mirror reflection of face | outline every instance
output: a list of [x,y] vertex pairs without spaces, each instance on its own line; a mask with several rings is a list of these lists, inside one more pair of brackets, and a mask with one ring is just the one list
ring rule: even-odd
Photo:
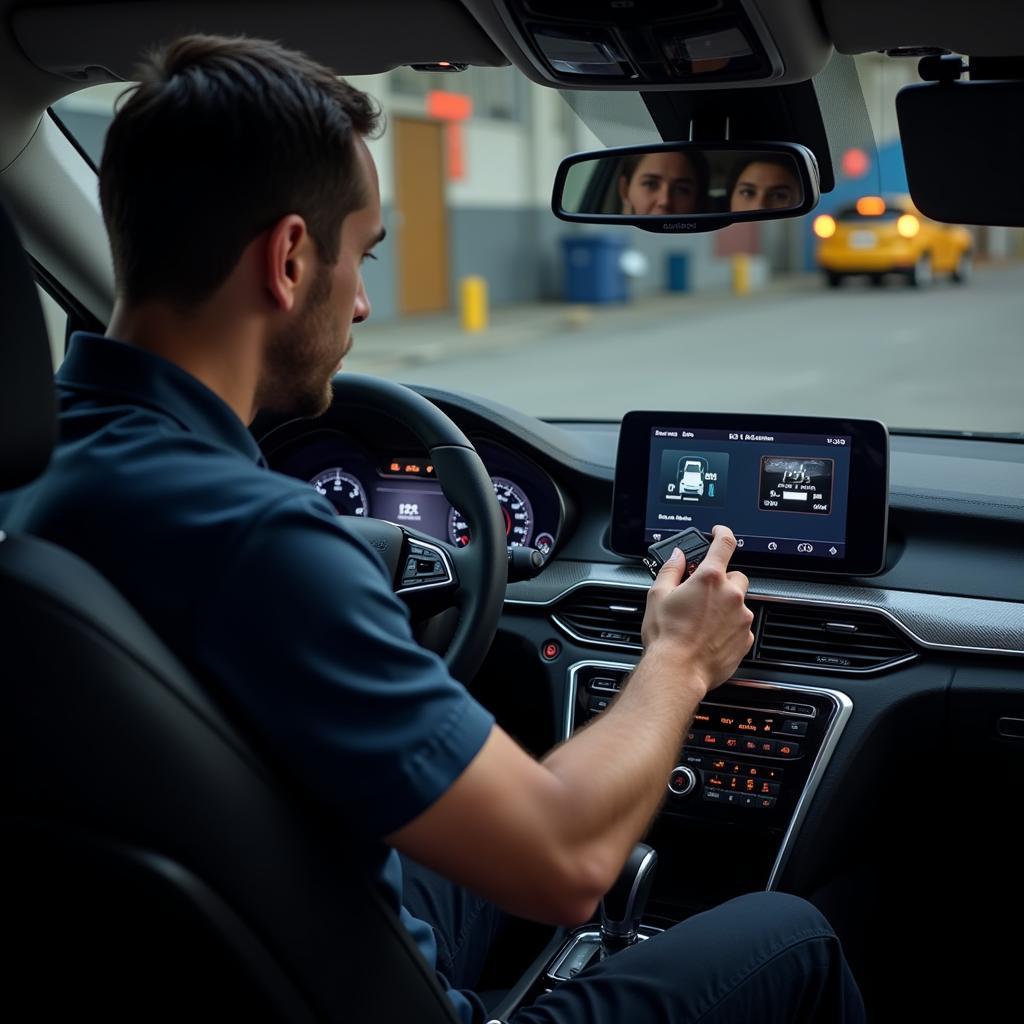
[[779,163],[755,160],[743,167],[730,196],[730,212],[739,212],[786,209],[798,206],[802,198],[802,190],[799,179],[790,168]]
[[658,216],[693,213],[700,208],[699,182],[693,164],[685,154],[677,152],[660,152],[643,155],[630,175],[622,174],[619,179],[619,195],[622,202],[622,213],[628,215],[651,215]]

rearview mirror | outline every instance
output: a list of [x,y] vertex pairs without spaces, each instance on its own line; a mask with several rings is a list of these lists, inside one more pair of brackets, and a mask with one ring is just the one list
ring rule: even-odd
[[713,230],[735,222],[801,216],[816,207],[819,197],[818,163],[808,148],[794,143],[677,142],[656,145],[628,147],[576,154],[563,160],[556,175],[552,201],[553,213],[563,220],[593,223],[626,223],[654,232],[697,232]]

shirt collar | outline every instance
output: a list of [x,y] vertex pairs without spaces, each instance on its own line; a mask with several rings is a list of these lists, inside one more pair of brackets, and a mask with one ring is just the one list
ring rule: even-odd
[[190,433],[224,444],[262,465],[266,463],[253,437],[234,411],[215,393],[190,374],[173,363],[139,347],[97,334],[79,331],[72,335],[67,355],[56,376],[58,386],[99,396],[115,397],[162,412]]

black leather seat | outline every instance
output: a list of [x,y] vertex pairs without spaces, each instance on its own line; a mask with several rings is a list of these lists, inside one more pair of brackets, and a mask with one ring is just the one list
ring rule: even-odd
[[[180,1020],[456,1022],[456,1016],[436,980],[377,888],[338,821],[284,784],[272,766],[209,699],[135,611],[89,565],[62,549],[29,536],[4,536],[0,544],[0,741],[2,776],[0,903],[5,955],[4,1016],[18,1004],[32,1008],[26,1019]],[[45,468],[55,433],[55,406],[46,331],[28,264],[6,212],[0,209],[0,490],[21,486]]]

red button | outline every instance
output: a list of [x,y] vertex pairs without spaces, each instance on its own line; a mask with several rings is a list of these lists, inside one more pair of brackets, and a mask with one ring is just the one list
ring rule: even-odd
[[556,659],[560,654],[561,648],[557,641],[547,641],[542,648],[542,657],[546,660],[550,661]]

